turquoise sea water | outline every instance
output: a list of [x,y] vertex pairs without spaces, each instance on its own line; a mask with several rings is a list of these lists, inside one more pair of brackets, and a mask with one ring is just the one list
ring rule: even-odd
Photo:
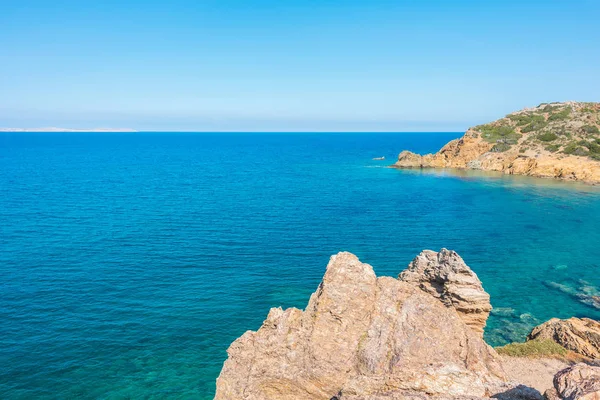
[[[460,133],[342,134],[212,134],[155,133],[81,134],[53,133],[1,133],[0,138],[0,389],[1,399],[210,399],[229,343],[248,329],[257,329],[272,306],[303,308],[320,281],[330,255],[346,249],[374,266],[377,274],[396,276],[421,249],[455,248],[479,275],[496,308],[489,321],[486,338],[493,345],[522,339],[531,327],[551,317],[583,316],[600,318],[593,296],[600,288],[600,189],[583,185],[497,175],[444,171],[401,171],[387,168],[400,150],[433,151]],[[387,156],[387,161],[373,161],[377,156]]]

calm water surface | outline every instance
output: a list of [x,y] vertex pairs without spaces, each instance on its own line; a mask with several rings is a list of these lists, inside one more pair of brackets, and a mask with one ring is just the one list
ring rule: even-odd
[[[0,395],[1,399],[210,399],[229,343],[248,329],[257,329],[272,306],[303,308],[320,281],[330,255],[346,249],[374,266],[378,274],[396,276],[421,249],[455,248],[479,275],[495,306],[485,337],[493,346],[524,338],[529,328],[551,317],[600,316],[592,300],[600,285],[600,189],[582,185],[498,175],[454,172],[401,171],[385,168],[404,147],[419,152],[434,151],[460,133],[342,134],[203,134],[159,133],[77,134],[55,133],[0,133]],[[387,161],[371,160],[386,155]]]

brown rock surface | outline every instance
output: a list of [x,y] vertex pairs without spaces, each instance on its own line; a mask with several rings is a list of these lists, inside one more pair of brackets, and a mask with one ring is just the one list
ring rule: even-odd
[[567,368],[557,373],[554,378],[554,385],[555,391],[550,391],[546,396],[550,398],[558,394],[559,398],[567,400],[574,400],[578,399],[585,400],[596,400],[600,399],[600,367],[592,366],[582,363],[580,363]]
[[496,171],[511,174],[579,181],[590,183],[600,183],[600,103],[565,102],[561,103],[545,104],[513,113],[494,122],[469,129],[462,138],[450,141],[436,153],[422,156],[408,151],[402,151],[393,167],[400,168],[451,168]]
[[571,318],[566,320],[562,320],[554,318],[534,328],[528,336],[528,340],[541,339],[549,339],[576,353],[592,358],[600,358],[600,322],[595,321],[587,318]]
[[548,389],[553,387],[553,379],[556,373],[566,368],[570,365],[567,361],[555,358],[539,358],[513,357],[500,355],[503,367],[510,381],[517,382],[537,390],[542,394]]
[[394,165],[400,168],[422,168],[423,166],[422,156],[406,150],[405,150],[400,153],[397,161]]
[[492,308],[489,295],[483,288],[481,282],[475,273],[466,265],[464,261],[456,252],[443,249],[438,253],[427,249],[417,256],[409,265],[407,269],[400,274],[398,278],[402,281],[416,285],[425,292],[437,298],[448,307],[455,308],[460,317],[473,331],[482,336],[487,319]]
[[[350,253],[340,253],[332,257],[322,282],[311,298],[305,311],[294,309],[272,309],[260,329],[256,332],[248,331],[232,344],[217,383],[216,399],[255,400],[285,399],[328,400],[336,397],[344,399],[387,399],[422,398],[425,394],[442,398],[469,398],[490,396],[500,390],[505,379],[498,355],[463,321],[464,317],[454,309],[454,299],[462,290],[449,291],[447,295],[430,295],[416,285],[387,277],[376,277],[371,266],[363,263]],[[456,266],[455,252],[440,252],[444,264]],[[456,273],[472,280],[472,276],[463,271]],[[462,287],[453,278],[448,280]]]

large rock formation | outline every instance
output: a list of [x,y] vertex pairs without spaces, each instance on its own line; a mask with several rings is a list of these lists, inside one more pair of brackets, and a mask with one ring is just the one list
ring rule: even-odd
[[596,400],[600,399],[600,367],[592,366],[583,363],[579,363],[558,372],[554,378],[554,388],[546,391],[545,396],[547,400]]
[[484,328],[491,309],[490,296],[483,288],[481,282],[476,275],[456,252],[442,249],[439,253],[427,250],[418,255],[398,277],[402,281],[412,283],[417,285],[427,293],[439,299],[443,304],[456,310],[461,318],[471,329],[482,337]]
[[449,142],[436,153],[422,156],[408,151],[402,151],[393,167],[400,168],[450,168],[500,171],[504,173],[582,181],[592,183],[600,183],[600,103],[589,103],[567,102],[563,103],[544,104],[513,113],[494,122],[469,129],[463,137]]
[[561,345],[567,349],[590,358],[600,358],[600,323],[596,321],[586,318],[571,318],[566,320],[562,320],[554,318],[534,328],[528,336],[527,340],[542,339],[550,339]]
[[[387,277],[376,277],[371,266],[363,263],[350,253],[340,253],[332,257],[322,282],[310,299],[305,311],[293,308],[285,310],[273,308],[258,332],[247,331],[228,348],[228,356],[217,382],[216,400],[272,400],[388,399],[420,398],[427,395],[443,398],[487,397],[502,390],[505,376],[497,355],[482,339],[480,333],[490,307],[484,305],[487,298],[479,293],[480,283],[455,253],[444,250],[439,254],[426,251],[414,261],[407,282]],[[477,299],[478,306],[470,307],[468,299]],[[417,277],[421,268],[427,277]],[[431,290],[439,283],[442,291]],[[479,316],[471,319],[469,314]]]

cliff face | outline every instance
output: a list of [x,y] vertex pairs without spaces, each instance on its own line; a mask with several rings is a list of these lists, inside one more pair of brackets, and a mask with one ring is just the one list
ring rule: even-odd
[[[425,252],[415,259],[400,281],[389,277],[376,277],[371,266],[363,263],[350,253],[340,253],[332,257],[322,282],[304,310],[272,308],[266,320],[257,332],[248,331],[230,346],[227,358],[217,382],[216,399],[304,399],[308,400],[398,398],[432,395],[446,398],[470,396],[486,397],[505,390],[505,375],[496,352],[481,339],[481,332],[489,311],[489,296],[484,292],[478,279],[454,252],[444,250],[440,253]],[[469,299],[473,299],[477,306],[468,306]]]
[[590,183],[600,183],[600,103],[587,103],[568,102],[564,103],[543,104],[537,107],[521,110],[489,124],[477,126],[468,130],[462,138],[451,141],[436,153],[422,156],[408,151],[401,152],[397,161],[393,166],[397,168],[451,168],[499,171],[504,173],[582,181]]
[[446,306],[454,308],[465,324],[482,337],[488,316],[492,308],[489,295],[483,288],[476,274],[470,269],[456,252],[443,249],[438,253],[428,250],[424,251],[411,262],[406,270],[399,275],[398,279],[405,282],[415,283],[419,288],[437,298]]

